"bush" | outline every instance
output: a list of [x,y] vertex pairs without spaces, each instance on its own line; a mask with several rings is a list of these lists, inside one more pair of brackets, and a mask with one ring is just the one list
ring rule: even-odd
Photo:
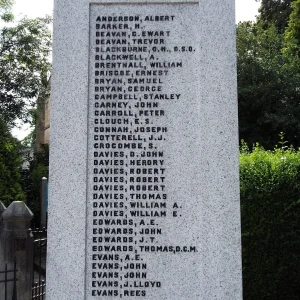
[[39,151],[35,151],[33,157],[27,156],[26,160],[29,165],[29,169],[22,169],[21,171],[22,183],[23,189],[25,193],[28,205],[34,214],[33,223],[40,224],[40,195],[41,181],[44,176],[48,178],[49,172],[49,145],[45,144],[41,145],[41,149]]
[[300,194],[300,152],[290,148],[285,148],[282,134],[280,147],[268,152],[257,144],[251,152],[243,142],[240,157],[241,201],[242,231],[243,261],[244,300],[251,300],[268,299],[296,300],[300,299]]
[[6,124],[0,118],[0,200],[7,206],[14,201],[23,201],[25,198],[21,187],[20,180],[20,176],[19,169],[22,163],[22,160],[19,154],[20,146],[16,139],[12,137]]

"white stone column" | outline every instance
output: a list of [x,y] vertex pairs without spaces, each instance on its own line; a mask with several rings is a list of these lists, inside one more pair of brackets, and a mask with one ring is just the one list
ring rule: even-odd
[[50,156],[50,194],[48,232],[47,300],[126,300],[242,300],[241,241],[239,187],[237,100],[236,59],[234,0],[166,0],[54,0],[54,24]]

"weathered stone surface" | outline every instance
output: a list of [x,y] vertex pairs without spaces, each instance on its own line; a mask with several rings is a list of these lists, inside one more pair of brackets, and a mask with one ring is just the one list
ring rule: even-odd
[[196,2],[173,0],[165,3],[161,1],[108,1],[68,0],[55,2],[53,91],[52,108],[51,157],[47,290],[47,300],[66,299],[138,299],[157,300],[242,299],[239,200],[237,114],[234,0]]
[[[30,226],[30,222],[34,215],[26,205],[26,204],[20,201],[16,201],[11,203],[2,215],[4,220],[4,227],[0,236],[0,269],[3,270],[6,263],[9,270],[13,270],[14,265],[14,261],[16,261],[17,273],[17,299],[22,300],[27,300],[31,298],[32,273],[33,263],[33,236],[29,230]],[[8,284],[8,292],[7,290],[8,299],[12,299],[13,291],[13,284],[12,282]],[[0,289],[0,299],[4,299],[4,289]],[[9,279],[13,279],[13,273],[9,273]]]
[[4,204],[0,201],[0,235],[1,233],[4,225],[3,220],[3,219],[2,215],[6,208]]

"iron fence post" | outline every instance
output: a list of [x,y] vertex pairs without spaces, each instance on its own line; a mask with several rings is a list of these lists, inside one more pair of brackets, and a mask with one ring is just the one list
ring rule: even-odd
[[47,203],[46,204],[47,196],[47,183],[48,181],[46,177],[43,177],[41,181],[40,201],[41,207],[41,215],[40,224],[40,228],[42,228],[46,227],[47,223],[47,213],[46,209]]

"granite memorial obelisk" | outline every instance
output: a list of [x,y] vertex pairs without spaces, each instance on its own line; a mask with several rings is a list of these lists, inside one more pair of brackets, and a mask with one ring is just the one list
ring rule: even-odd
[[234,0],[212,1],[196,1],[174,0],[167,1],[121,0],[55,0],[54,16],[53,86],[51,115],[49,229],[47,279],[47,300],[67,299],[78,300],[138,299],[153,300],[242,300],[242,295],[237,111]]

